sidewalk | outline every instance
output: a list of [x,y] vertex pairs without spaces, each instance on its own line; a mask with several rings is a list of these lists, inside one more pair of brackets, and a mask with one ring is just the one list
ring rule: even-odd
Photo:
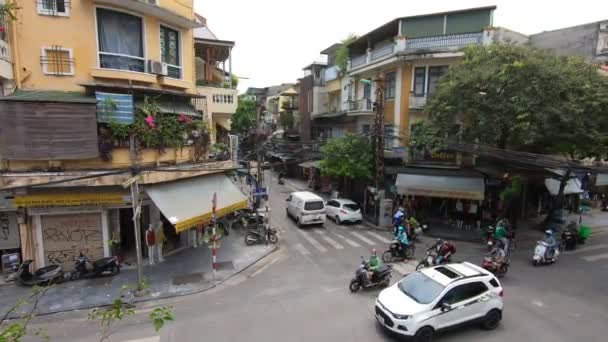
[[[147,265],[143,268],[144,277],[148,282],[150,291],[148,295],[136,298],[136,302],[178,296],[200,292],[214,287],[211,260],[211,250],[205,245],[197,248],[187,248],[166,257],[164,262],[153,266]],[[137,271],[130,267],[113,277],[93,278],[67,282],[53,286],[41,300],[38,305],[37,314],[45,314],[107,305],[120,296],[122,285],[137,285]],[[217,253],[218,270],[215,283],[219,284],[268,255],[277,248],[273,245],[265,245],[245,246],[242,236],[234,230],[230,235],[222,240],[222,244]],[[7,284],[0,287],[0,315],[2,315],[14,305],[19,299],[27,297],[31,292],[31,288],[17,286],[13,284]],[[26,304],[14,315],[17,316],[28,313],[31,306]]]

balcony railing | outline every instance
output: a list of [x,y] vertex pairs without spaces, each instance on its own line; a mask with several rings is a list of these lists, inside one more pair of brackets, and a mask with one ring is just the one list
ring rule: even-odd
[[374,61],[390,55],[394,53],[395,51],[396,43],[392,43],[390,44],[377,49],[372,50],[371,55],[371,60]]
[[414,109],[419,109],[423,108],[426,104],[427,100],[427,96],[422,96],[410,95],[409,102],[409,108]]
[[372,111],[373,109],[373,104],[371,100],[372,99],[368,99],[362,98],[364,99],[352,100],[347,101],[348,105],[348,110],[351,111]]
[[426,37],[407,39],[406,42],[406,49],[416,49],[439,48],[459,47],[463,47],[474,44],[482,44],[483,32],[479,32],[477,33],[471,33]]
[[366,64],[367,62],[367,55],[363,55],[356,57],[351,60],[351,68],[355,68]]

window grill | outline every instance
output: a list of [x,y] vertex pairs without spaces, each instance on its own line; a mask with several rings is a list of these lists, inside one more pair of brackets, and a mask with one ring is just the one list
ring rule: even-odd
[[71,5],[71,0],[35,0],[37,4],[38,12],[41,14],[53,16],[66,16],[69,12]]
[[41,64],[43,68],[44,73],[57,76],[68,75],[74,75],[74,64],[75,62],[72,56],[71,50],[58,46],[54,45],[44,49],[41,58]]

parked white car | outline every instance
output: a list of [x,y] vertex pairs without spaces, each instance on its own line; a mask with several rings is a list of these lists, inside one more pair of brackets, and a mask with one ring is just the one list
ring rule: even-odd
[[326,212],[327,216],[333,220],[338,224],[345,222],[350,222],[357,223],[362,221],[362,215],[361,210],[358,204],[351,200],[347,199],[333,199],[326,202]]
[[326,213],[323,199],[315,194],[307,191],[300,191],[298,192],[292,192],[287,200],[286,215],[296,220],[297,225],[300,227],[304,225],[315,224],[324,224],[326,217]]
[[413,337],[414,342],[422,342],[431,341],[436,332],[470,323],[479,323],[484,329],[491,330],[496,328],[502,319],[503,303],[503,290],[499,282],[490,272],[468,262],[431,267],[410,274],[394,285],[380,292],[375,303],[375,317],[381,325],[393,332],[404,336]]

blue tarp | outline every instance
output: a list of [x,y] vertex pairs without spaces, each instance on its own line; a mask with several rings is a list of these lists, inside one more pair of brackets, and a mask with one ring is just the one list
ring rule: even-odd
[[[111,122],[123,124],[132,124],[134,121],[134,107],[133,96],[129,94],[121,94],[96,92],[97,106],[97,122],[109,123]],[[109,104],[108,97],[115,106]]]

